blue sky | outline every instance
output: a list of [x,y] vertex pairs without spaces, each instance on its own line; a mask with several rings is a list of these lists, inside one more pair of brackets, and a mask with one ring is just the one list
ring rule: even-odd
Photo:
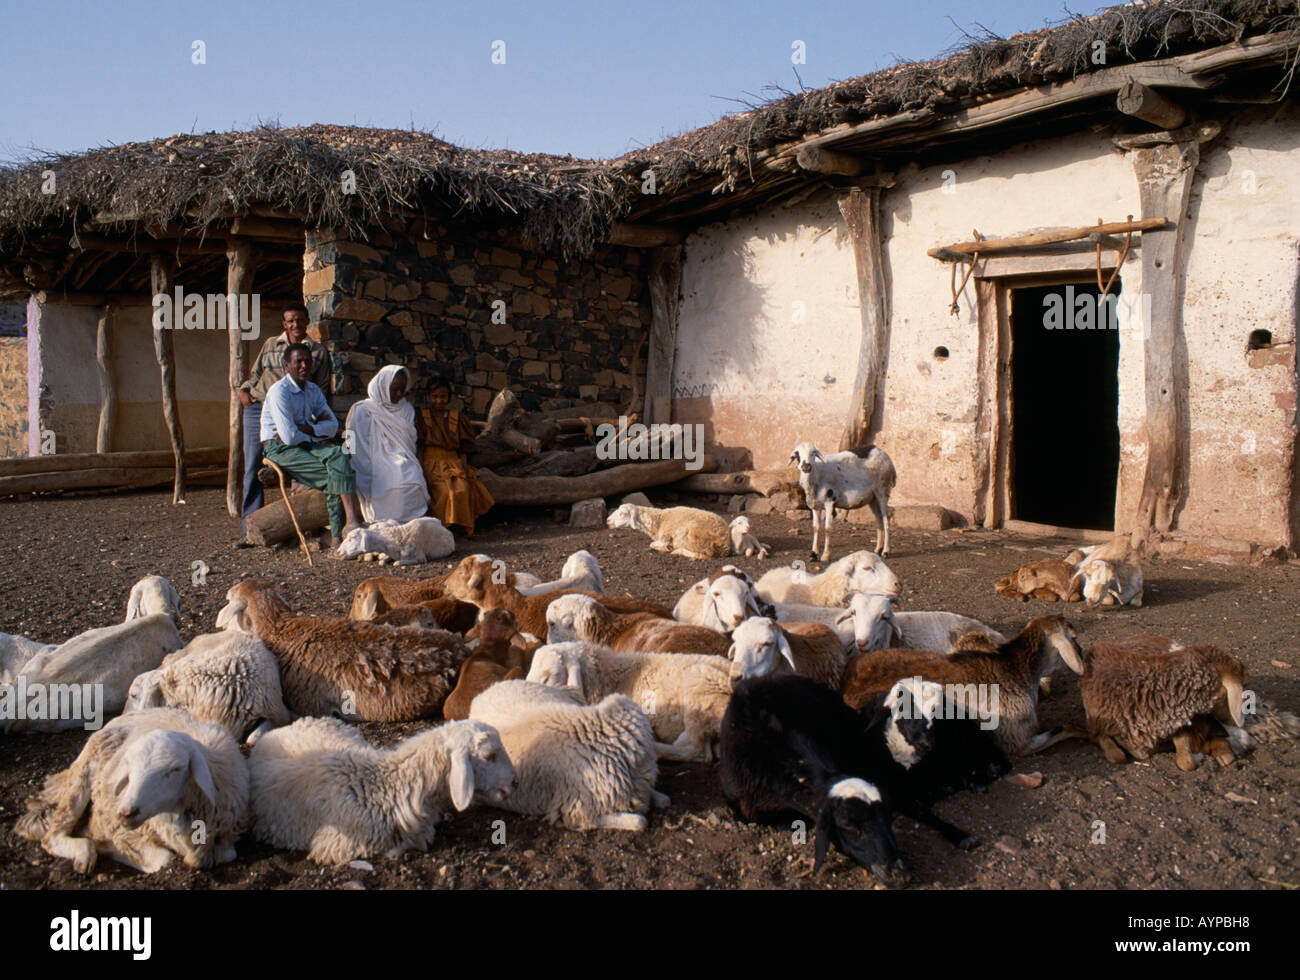
[[[422,129],[464,146],[608,157],[695,128],[742,107],[727,98],[761,99],[768,84],[797,89],[791,62],[792,41],[806,42],[806,63],[796,68],[808,89],[908,60],[934,57],[982,25],[1004,36],[1066,18],[1061,0],[993,0],[977,5],[941,0],[881,3],[876,0],[753,0],[746,4],[628,0],[454,4],[402,2],[241,0],[210,2],[21,3],[6,0],[3,11],[7,40],[0,92],[0,162],[25,158],[33,151],[70,151],[185,132],[250,128],[262,120],[294,125],[317,122]],[[492,43],[505,41],[505,64],[492,64]],[[206,64],[192,63],[195,40],[204,41]],[[1071,10],[1091,14],[1092,4]]]

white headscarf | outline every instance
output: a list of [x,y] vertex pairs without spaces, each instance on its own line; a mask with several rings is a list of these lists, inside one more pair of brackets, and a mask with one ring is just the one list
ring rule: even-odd
[[387,365],[378,371],[368,386],[368,399],[356,403],[348,414],[347,429],[356,433],[357,440],[351,457],[363,518],[368,521],[384,518],[407,521],[424,513],[429,498],[417,453],[417,441],[414,406],[405,399],[395,404],[391,397],[391,387],[398,373],[406,370],[400,365]]
[[[391,387],[398,373],[406,374],[406,369],[400,365],[386,365],[377,372],[367,388],[369,398],[375,405],[371,408],[370,415],[373,429],[371,450],[373,455],[393,455],[405,452],[414,455],[416,447],[414,420],[414,408],[410,401],[404,398],[395,405],[391,397]],[[385,445],[385,440],[390,440],[392,445]],[[410,379],[407,373],[407,381],[409,387]]]

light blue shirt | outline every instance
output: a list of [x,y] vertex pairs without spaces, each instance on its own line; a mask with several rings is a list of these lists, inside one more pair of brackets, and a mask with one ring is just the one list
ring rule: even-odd
[[[299,423],[306,423],[312,426],[318,440],[335,436],[339,427],[338,420],[330,411],[321,389],[313,382],[307,381],[301,387],[287,374],[269,388],[261,413],[260,438],[263,442],[277,437],[286,446],[313,442],[311,438],[297,428]],[[321,421],[313,421],[313,416]]]

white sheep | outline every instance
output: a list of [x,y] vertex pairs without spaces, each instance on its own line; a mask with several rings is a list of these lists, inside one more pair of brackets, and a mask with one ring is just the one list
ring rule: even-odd
[[850,598],[849,608],[838,618],[851,626],[851,641],[858,652],[867,652],[894,647],[950,653],[957,649],[957,640],[972,633],[983,635],[992,647],[1000,647],[1008,641],[1006,637],[975,619],[946,611],[894,611],[894,597],[876,595],[856,594]]
[[897,596],[901,594],[901,583],[880,557],[869,551],[858,551],[833,562],[821,573],[809,573],[802,566],[774,568],[760,578],[755,589],[761,598],[772,603],[795,603],[842,608],[854,592]]
[[[799,468],[799,482],[812,515],[813,531],[810,556],[825,561],[831,556],[829,536],[834,509],[851,510],[867,505],[875,515],[878,525],[875,551],[884,557],[889,553],[888,500],[896,481],[896,471],[888,455],[876,447],[824,455],[810,442],[802,442],[795,446],[788,461]],[[822,547],[818,550],[819,532],[822,537]]]
[[646,813],[654,806],[667,806],[668,798],[653,789],[658,773],[654,734],[645,712],[625,695],[611,695],[591,706],[582,704],[575,691],[553,688],[520,679],[498,682],[475,698],[469,715],[496,728],[515,767],[518,786],[500,806],[514,812],[536,815],[577,830],[610,829],[641,831],[647,826]]
[[252,745],[265,730],[290,723],[293,717],[283,702],[278,662],[264,643],[250,634],[232,630],[198,636],[182,649],[168,655],[157,669],[138,675],[131,684],[124,712],[167,706],[186,709],[193,717],[218,723],[239,741],[247,738]]
[[751,524],[748,517],[742,515],[733,519],[729,526],[729,531],[732,553],[749,557],[756,556],[760,560],[766,559],[771,551],[770,546],[758,541],[752,532]]
[[623,503],[606,518],[607,526],[612,529],[627,528],[643,532],[651,537],[650,549],[697,559],[721,558],[731,554],[732,544],[728,523],[718,515],[698,508],[680,507],[660,509]]
[[[121,716],[93,734],[69,768],[48,778],[41,793],[27,801],[27,812],[15,825],[16,834],[40,843],[50,855],[72,859],[75,871],[88,875],[102,853],[147,874],[162,869],[178,854],[190,868],[207,868],[236,858],[235,844],[249,823],[249,773],[235,741],[220,725],[195,719],[181,709],[159,708]],[[84,825],[85,836],[73,836]]]
[[449,722],[410,737],[385,750],[372,746],[356,728],[335,719],[305,718],[261,737],[250,756],[254,837],[275,846],[304,851],[318,864],[335,864],[378,855],[393,857],[411,849],[427,850],[435,835],[435,827],[452,805],[461,812],[477,800],[498,805],[508,797],[515,783],[515,771],[497,733],[486,724],[470,721]]
[[517,585],[518,591],[523,595],[528,596],[563,590],[575,590],[600,593],[604,594],[603,577],[596,557],[586,550],[580,550],[569,556],[562,569],[560,579],[529,585]]
[[[173,618],[174,606],[167,601],[167,590],[175,591],[166,580],[151,575],[132,590],[132,617],[124,622],[87,631],[63,643],[49,646],[29,658],[13,683],[31,692],[36,684],[48,692],[77,688],[94,696],[97,718],[87,717],[83,695],[81,717],[71,717],[77,712],[47,711],[62,717],[0,719],[0,732],[51,732],[81,728],[98,721],[103,713],[118,714],[125,705],[131,682],[141,673],[157,668],[166,655],[184,645]],[[170,611],[153,611],[161,605]]]
[[740,624],[732,634],[732,643],[727,655],[731,661],[730,676],[733,681],[783,672],[787,670],[828,685],[833,689],[838,690],[847,659],[843,642],[833,629],[821,623],[787,623],[779,625],[767,617],[753,617]]
[[718,656],[706,655],[616,652],[602,646],[578,641],[545,645],[535,652],[527,680],[552,686],[574,688],[588,704],[612,694],[624,694],[642,707],[650,721],[657,740],[655,747],[660,759],[712,762],[722,720],[732,692],[728,664]]
[[25,664],[38,654],[53,650],[58,644],[47,644],[18,635],[8,634],[0,634],[0,684],[12,684],[22,671]]
[[719,571],[695,583],[684,592],[673,609],[673,618],[679,622],[706,627],[722,633],[729,633],[749,615],[775,616],[774,607],[758,597],[754,580],[745,572],[735,565],[724,565]]
[[338,558],[347,559],[360,557],[364,560],[378,560],[381,564],[392,562],[401,566],[420,564],[452,554],[455,549],[454,537],[436,517],[421,517],[402,524],[392,520],[378,520],[367,527],[355,528],[347,534],[335,553]]

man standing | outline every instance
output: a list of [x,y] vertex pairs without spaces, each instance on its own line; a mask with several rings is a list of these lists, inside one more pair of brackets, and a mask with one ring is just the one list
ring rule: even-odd
[[360,526],[353,471],[341,446],[322,442],[338,433],[339,421],[330,411],[320,388],[309,379],[312,373],[312,354],[307,344],[295,343],[285,349],[286,375],[272,386],[267,393],[261,416],[261,451],[264,456],[303,485],[325,491],[332,538],[331,546],[336,548],[347,531]]
[[321,343],[307,337],[308,313],[304,305],[291,305],[282,312],[283,333],[264,342],[254,363],[249,378],[240,385],[237,394],[243,406],[244,485],[242,517],[263,506],[263,487],[256,477],[261,461],[261,412],[269,389],[286,375],[284,360],[287,348],[292,344],[307,344],[314,367],[311,379],[328,398],[330,391],[330,364],[328,351]]

